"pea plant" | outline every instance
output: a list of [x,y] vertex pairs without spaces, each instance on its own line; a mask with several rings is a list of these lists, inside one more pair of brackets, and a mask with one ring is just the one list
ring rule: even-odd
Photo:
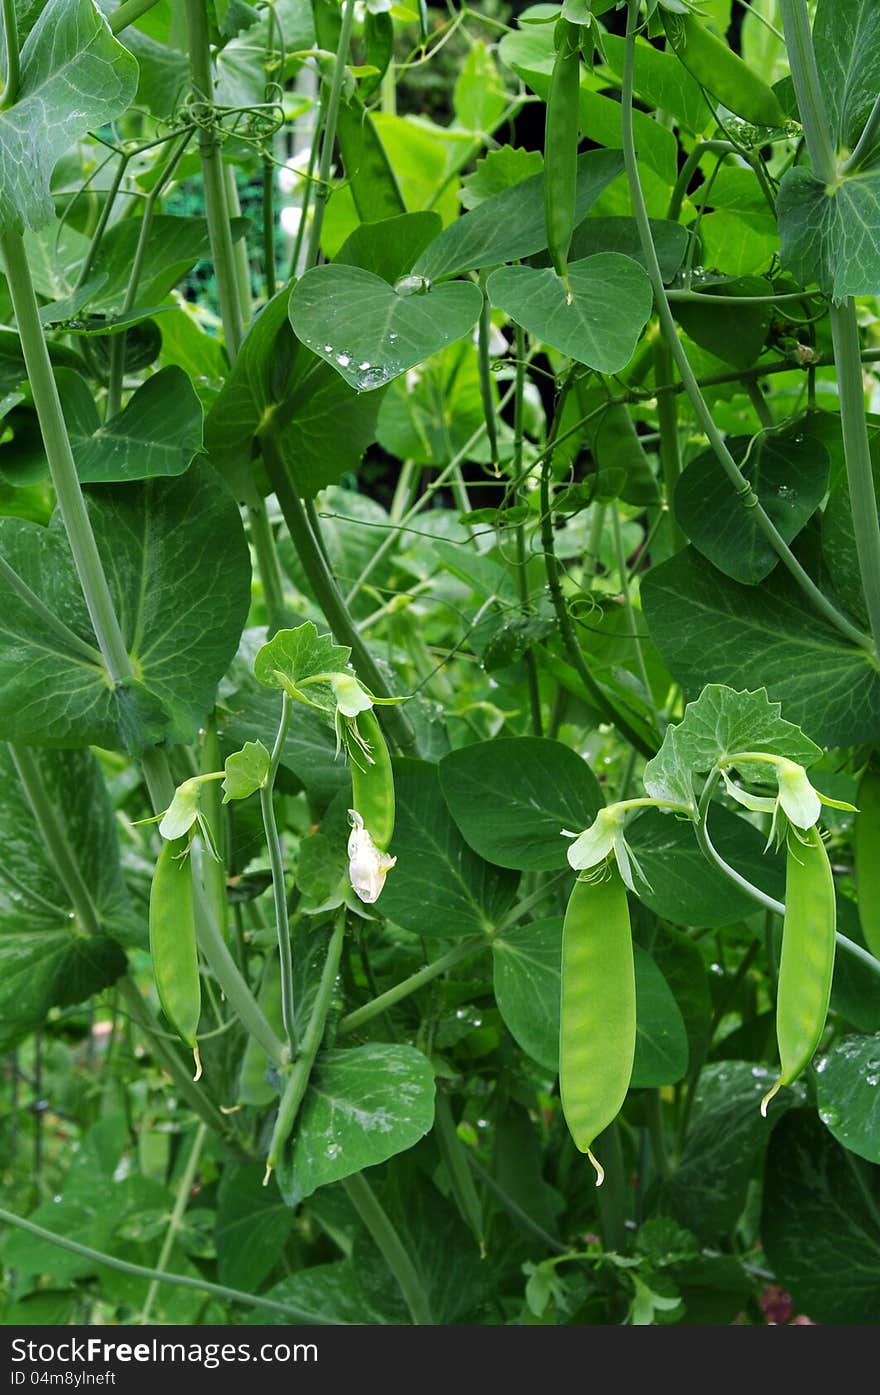
[[340,0],[0,0],[0,770],[0,991],[3,1319],[4,1323],[645,1324],[874,1323],[880,1301],[880,551],[876,482],[880,450],[880,46],[873,0],[574,0],[537,4]]

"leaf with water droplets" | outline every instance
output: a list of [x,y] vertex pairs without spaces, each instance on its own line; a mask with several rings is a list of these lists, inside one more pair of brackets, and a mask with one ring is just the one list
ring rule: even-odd
[[479,316],[483,301],[479,290],[473,283],[460,281],[433,286],[423,278],[408,277],[395,288],[379,277],[358,267],[336,264],[313,268],[296,284],[290,298],[289,317],[297,337],[360,393],[377,389],[471,332]]
[[820,1119],[843,1146],[874,1163],[880,1163],[880,1033],[872,1036],[848,1036],[817,1063],[817,1100]]
[[[780,558],[755,520],[755,509],[740,498],[719,466],[713,449],[702,450],[685,468],[675,487],[674,510],[679,524],[700,552],[725,574],[745,584],[756,585],[774,570]],[[794,541],[821,503],[828,486],[829,456],[823,441],[809,433],[809,419],[781,432],[767,432],[756,437],[731,437],[726,444],[761,503],[786,543]]]
[[294,1135],[278,1164],[278,1184],[288,1205],[296,1205],[320,1187],[380,1163],[414,1145],[432,1126],[434,1114],[434,1073],[425,1055],[410,1046],[373,1043],[361,1047],[323,1052],[317,1060]]

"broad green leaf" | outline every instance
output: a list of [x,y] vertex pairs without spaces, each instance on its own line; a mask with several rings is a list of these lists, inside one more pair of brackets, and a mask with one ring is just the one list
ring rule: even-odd
[[358,393],[381,387],[470,332],[479,317],[482,301],[479,289],[470,282],[455,282],[427,288],[427,281],[413,289],[409,282],[419,282],[419,278],[403,278],[396,289],[380,278],[357,267],[334,264],[310,269],[295,286],[290,297],[290,319],[297,337],[328,364]]
[[[153,217],[147,237],[138,285],[136,307],[157,306],[199,260],[210,255],[210,239],[206,219],[157,214]],[[133,261],[141,234],[141,220],[127,217],[114,224],[107,230],[95,257],[93,272],[95,280],[105,277],[89,306],[91,311],[118,314],[126,297]],[[239,240],[250,227],[248,219],[231,219],[231,233],[234,241]]]
[[723,268],[727,275],[737,278],[763,275],[769,268],[772,258],[779,252],[780,237],[776,219],[765,207],[761,211],[723,209],[707,214],[700,223],[700,241],[702,246],[704,265]]
[[[518,1044],[547,1070],[558,1071],[562,920],[558,916],[506,931],[492,944],[495,995],[502,1017]],[[631,1088],[643,1088],[674,1083],[682,1077],[688,1065],[688,1044],[684,1022],[674,997],[659,968],[640,945],[633,946],[637,1004],[637,1036]]]
[[497,125],[507,106],[507,97],[492,52],[482,40],[476,40],[470,47],[457,76],[453,91],[453,107],[457,121],[465,129],[478,133],[491,133]]
[[319,1188],[377,1164],[413,1146],[432,1127],[434,1112],[434,1073],[427,1058],[410,1046],[373,1043],[360,1047],[324,1051],[316,1061],[294,1135],[278,1165],[278,1183],[287,1205],[295,1206]]
[[853,150],[874,106],[880,82],[880,37],[876,22],[876,10],[871,0],[818,0],[813,30],[814,42],[821,57],[819,72],[827,112],[838,150]]
[[775,1072],[747,1062],[725,1061],[706,1065],[697,1084],[689,1131],[678,1165],[662,1189],[658,1208],[698,1235],[704,1243],[716,1241],[731,1233],[746,1203],[749,1182],[759,1164],[772,1130],[796,1097],[775,1101],[767,1120],[760,1115],[760,1100],[774,1082]]
[[660,969],[676,1000],[684,1022],[689,1046],[689,1059],[692,1063],[703,1059],[708,1047],[713,1014],[713,1009],[706,963],[698,946],[688,934],[671,926],[659,924],[651,948],[652,957]]
[[[728,576],[749,586],[764,580],[778,564],[778,555],[754,520],[754,510],[745,505],[720,467],[714,451],[707,449],[699,453],[685,469],[675,485],[674,510],[681,527],[701,553]],[[823,443],[798,427],[753,437],[728,437],[726,444],[784,541],[791,544],[824,499],[828,484],[829,456]]]
[[468,847],[452,819],[442,793],[437,765],[406,758],[394,762],[395,788],[397,808],[393,849],[398,861],[383,890],[380,911],[394,922],[426,937],[447,936],[459,939],[481,931],[490,932],[513,901],[519,878],[516,874],[487,863]]
[[492,942],[494,992],[502,1018],[521,1048],[547,1070],[555,1074],[558,1069],[560,980],[562,921],[559,916],[535,921],[506,931]]
[[286,286],[266,305],[251,325],[234,365],[206,420],[206,445],[210,456],[240,498],[252,497],[258,489],[253,477],[254,440],[260,427],[265,425],[275,408],[283,407],[274,427],[282,455],[302,495],[311,498],[324,486],[336,483],[345,471],[357,469],[367,445],[373,440],[381,395],[361,396],[295,339],[287,318],[291,286]]
[[[612,252],[624,255],[644,265],[644,255],[634,218],[621,217],[589,216],[574,232],[568,258],[573,262],[601,252]],[[678,272],[688,246],[689,232],[681,224],[665,219],[650,219],[652,237],[664,282],[671,282]]]
[[281,689],[291,686],[295,687],[305,679],[320,674],[346,671],[351,652],[349,648],[335,644],[329,633],[319,634],[313,622],[308,621],[296,628],[278,631],[258,652],[254,661],[254,675],[257,681],[267,687]]
[[[714,125],[714,118],[700,84],[684,69],[672,51],[657,48],[640,36],[636,41],[634,69],[634,93],[652,108],[658,108],[675,114],[687,129],[697,134]],[[607,34],[603,39],[609,67],[619,78],[623,71],[625,40],[621,35]]]
[[751,297],[771,294],[773,286],[764,278],[747,276],[710,284],[699,284],[698,290],[707,296],[722,296],[726,299],[714,307],[710,300],[674,302],[673,307],[675,316],[689,337],[697,344],[725,362],[744,368],[751,366],[760,355],[772,320],[772,304],[744,304],[740,309],[729,303],[729,297]]
[[404,214],[374,222],[362,222],[350,235],[333,259],[334,264],[356,266],[381,278],[392,285],[401,277],[410,271],[415,260],[439,233],[442,225],[439,215],[434,210]]
[[0,113],[0,185],[4,191],[0,207],[0,233],[39,227],[53,220],[54,210],[49,185],[54,166],[71,145],[90,128],[95,130],[118,116],[133,99],[137,82],[137,63],[112,35],[102,14],[90,0],[49,0],[22,47],[20,80],[15,103]]
[[224,795],[223,802],[247,798],[263,786],[269,771],[270,761],[270,753],[261,741],[245,743],[242,749],[229,755],[225,762],[225,777],[222,784]]
[[[835,413],[818,413],[808,419],[811,428],[825,442],[832,460],[828,499],[821,517],[822,560],[828,570],[836,597],[847,610],[867,625],[868,619],[856,544],[852,505],[847,476],[845,453],[843,447],[840,417]],[[880,422],[874,414],[868,419],[868,435],[875,494],[880,486]]]
[[[287,1305],[296,1312],[301,1323],[309,1325],[344,1325],[375,1326],[397,1321],[398,1315],[379,1308],[361,1287],[360,1270],[349,1258],[306,1268],[288,1276],[266,1292],[266,1296]],[[249,1310],[254,1315],[241,1318],[242,1325],[289,1325],[291,1318],[264,1308]]]
[[[92,662],[31,610],[6,581],[0,582],[0,725],[4,738],[58,746],[93,744],[109,748],[134,747],[160,740],[190,741],[214,701],[215,688],[235,651],[250,602],[250,561],[238,510],[215,473],[196,462],[183,476],[134,484],[96,487],[88,495],[92,525],[112,596],[137,678],[113,688],[98,657]],[[0,519],[0,552],[27,585],[81,640],[96,645],[60,517],[57,511],[48,529],[13,518]]]
[[[434,281],[459,275],[467,271],[517,260],[541,251],[547,246],[544,206],[544,176],[541,172],[484,201],[475,209],[455,221],[434,240],[414,265],[414,272]],[[622,169],[622,159],[617,153],[599,150],[579,156],[575,219],[578,223],[584,218],[600,193]]]
[[154,374],[134,392],[122,411],[102,424],[92,393],[82,377],[67,369],[57,369],[56,378],[79,477],[82,483],[112,483],[183,474],[202,447],[202,409],[185,372],[173,366]]
[[652,293],[646,271],[632,259],[615,253],[602,253],[568,265],[569,292],[560,277],[551,269],[540,270],[526,266],[498,268],[488,279],[486,290],[491,301],[531,334],[570,357],[604,373],[617,373],[629,363],[652,308]]
[[693,805],[693,774],[708,772],[719,760],[738,752],[748,751],[777,754],[805,766],[813,764],[822,752],[799,728],[781,716],[781,704],[769,700],[765,689],[739,692],[714,682],[704,688],[698,699],[687,704],[681,721],[668,727],[660,751],[646,765],[644,773],[645,788],[652,797],[674,800]]
[[520,870],[548,870],[567,867],[566,854],[570,841],[562,835],[563,829],[578,833],[591,824],[604,802],[598,783],[586,761],[561,742],[536,737],[516,737],[475,743],[452,752],[439,763],[439,774],[444,797],[464,839],[481,857],[500,866]]
[[832,192],[807,169],[797,166],[787,171],[780,184],[777,209],[781,238],[780,259],[782,266],[804,285],[815,283],[838,303],[850,296],[870,294],[875,290],[880,274],[880,166],[864,167],[856,176],[843,178]]
[[30,751],[48,796],[58,812],[102,928],[95,935],[75,917],[70,898],[59,877],[25,795],[8,745],[0,742],[0,837],[4,850],[0,874],[0,1049],[7,1050],[44,1021],[50,1007],[79,1003],[114,981],[125,969],[125,958],[114,939],[139,940],[141,927],[133,917],[120,867],[115,817],[96,759],[89,751]]
[[260,1163],[230,1164],[223,1167],[217,1196],[216,1237],[219,1282],[247,1292],[256,1292],[278,1262],[295,1223],[294,1212],[282,1202],[275,1188],[262,1185],[264,1169]]
[[[658,915],[674,924],[699,928],[726,926],[754,914],[757,908],[754,900],[732,884],[726,875],[712,865],[699,848],[691,823],[649,809],[628,826],[626,835],[649,884],[637,882],[639,898]],[[719,805],[713,805],[709,817],[710,835],[717,850],[726,861],[764,891],[778,899],[784,899],[784,860],[763,851],[766,840],[751,824]]]
[[651,636],[673,675],[684,685],[686,693],[694,693],[711,679],[739,689],[764,684],[770,697],[781,702],[787,718],[800,726],[809,738],[831,746],[874,740],[880,733],[880,674],[867,652],[850,645],[816,613],[790,578],[778,569],[759,588],[745,587],[723,576],[689,548],[646,574],[641,589],[642,605]]
[[873,1163],[880,1163],[880,1035],[868,1036],[849,1036],[831,1049],[818,1063],[816,1069],[817,1101],[821,1120],[841,1145]]
[[872,1179],[863,1179],[812,1111],[799,1110],[785,1118],[774,1133],[766,1161],[761,1237],[768,1261],[779,1284],[790,1293],[798,1310],[821,1324],[874,1324],[880,1307],[880,1235],[876,1207],[869,1190]]

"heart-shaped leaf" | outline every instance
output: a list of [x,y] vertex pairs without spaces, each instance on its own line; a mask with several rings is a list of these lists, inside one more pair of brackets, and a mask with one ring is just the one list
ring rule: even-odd
[[406,278],[397,290],[379,277],[355,266],[327,265],[308,271],[294,288],[290,298],[290,320],[299,339],[335,369],[356,391],[368,391],[382,386],[469,333],[479,317],[482,301],[479,289],[471,282],[452,282],[433,287],[423,278]]
[[487,293],[491,301],[531,334],[575,360],[604,373],[617,373],[629,362],[652,307],[652,293],[646,271],[629,257],[614,253],[600,253],[569,266],[570,294],[561,278],[552,270],[522,266],[498,268],[487,280]]
[[0,233],[41,227],[55,215],[48,182],[58,160],[87,129],[98,129],[125,109],[136,91],[138,71],[136,61],[112,35],[106,20],[91,0],[50,0],[22,46],[20,82],[15,103],[0,113]]
[[122,411],[102,425],[91,390],[80,375],[64,368],[57,370],[56,377],[78,473],[82,483],[108,483],[182,474],[202,447],[202,407],[185,372],[173,365],[158,372],[137,389]]

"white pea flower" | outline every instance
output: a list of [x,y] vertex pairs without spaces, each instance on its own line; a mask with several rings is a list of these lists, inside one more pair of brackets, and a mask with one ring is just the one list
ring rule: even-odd
[[623,833],[627,811],[622,805],[612,805],[600,810],[591,826],[578,836],[563,830],[563,835],[576,838],[566,853],[569,863],[576,871],[585,871],[602,864],[613,851],[622,880],[627,887],[636,894],[633,873],[650,889],[649,883]]
[[374,700],[354,675],[338,672],[328,676],[338,710],[345,717],[354,718],[361,712],[369,710],[374,704]]
[[377,847],[361,816],[355,809],[348,810],[352,826],[347,847],[349,859],[349,876],[353,890],[365,904],[374,904],[382,891],[387,873],[396,863],[397,859],[388,855]]
[[[727,791],[737,801],[752,811],[773,814],[767,846],[781,839],[783,833],[776,829],[780,810],[794,830],[807,831],[818,823],[823,805],[850,812],[856,812],[855,807],[847,802],[836,800],[822,794],[813,787],[804,767],[786,758],[749,753],[741,757],[742,764],[758,759],[772,766],[777,778],[778,792],[776,796],[756,795],[734,783],[725,769],[721,771]],[[788,826],[783,819],[783,831]]]

